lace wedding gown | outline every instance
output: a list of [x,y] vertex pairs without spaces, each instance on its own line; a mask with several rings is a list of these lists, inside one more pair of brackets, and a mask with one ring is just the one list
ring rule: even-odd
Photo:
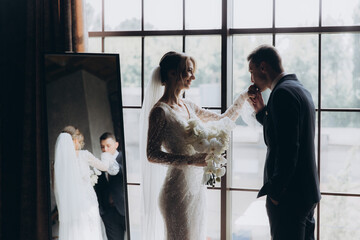
[[60,152],[56,153],[55,162],[55,194],[59,215],[59,240],[77,240],[81,239],[92,240],[107,240],[105,230],[99,212],[97,197],[90,179],[91,172],[89,165],[102,171],[107,171],[113,174],[119,170],[119,167],[115,161],[102,161],[98,159],[86,150],[79,151],[77,156],[73,154],[69,155],[71,151],[65,150],[65,153]]
[[[206,204],[205,187],[203,183],[203,168],[187,164],[198,159],[202,155],[196,154],[193,147],[187,143],[185,129],[188,124],[188,120],[180,116],[168,104],[159,101],[153,108],[150,114],[149,123],[147,154],[149,161],[168,165],[167,173],[159,197],[159,206],[165,222],[165,239],[172,240],[206,240],[206,225],[205,208]],[[219,120],[228,116],[234,122],[240,114],[240,110],[246,98],[246,92],[238,97],[234,103],[224,114],[220,115],[201,108],[187,100],[183,100],[189,112],[189,118],[197,118],[204,122]]]

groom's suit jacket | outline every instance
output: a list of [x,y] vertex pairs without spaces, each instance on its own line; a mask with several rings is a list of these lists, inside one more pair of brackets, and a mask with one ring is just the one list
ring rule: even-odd
[[[99,203],[100,213],[102,215],[114,205],[116,209],[120,215],[125,216],[124,197],[123,167],[122,164],[122,152],[120,152],[116,158],[117,163],[118,162],[119,166],[119,170],[118,174],[113,176],[109,174],[107,180],[105,173],[101,174],[96,185],[95,184],[95,189]],[[113,203],[110,203],[110,198],[112,199]]]
[[277,201],[298,201],[305,204],[313,204],[319,202],[321,196],[319,190],[319,181],[316,167],[314,137],[315,137],[315,107],[311,95],[298,80],[295,74],[292,74],[282,77],[272,91],[269,98],[267,106],[256,115],[257,120],[263,125],[264,140],[267,147],[267,152],[264,170],[264,184],[258,193],[258,197],[266,195]]

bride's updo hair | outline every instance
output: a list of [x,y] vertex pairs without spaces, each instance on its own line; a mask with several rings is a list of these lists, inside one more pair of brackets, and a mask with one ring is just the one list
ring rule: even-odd
[[80,149],[82,149],[83,148],[85,144],[84,141],[84,137],[80,131],[79,129],[69,125],[70,126],[67,126],[60,132],[64,133],[66,133],[70,134],[73,140],[76,139],[77,139],[80,145]]
[[179,80],[183,78],[183,76],[186,76],[187,64],[188,60],[191,60],[193,64],[193,71],[195,72],[196,67],[196,63],[194,58],[185,54],[186,53],[179,53],[174,51],[170,51],[165,54],[164,55],[161,59],[159,64],[160,68],[161,83],[164,85],[167,82],[168,78],[168,72],[172,70],[175,70]]

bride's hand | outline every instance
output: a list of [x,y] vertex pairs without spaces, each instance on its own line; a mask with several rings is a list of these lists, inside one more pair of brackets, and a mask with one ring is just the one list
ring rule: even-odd
[[250,85],[247,91],[249,98],[256,98],[258,92],[260,92],[259,88],[254,84],[252,85]]
[[206,159],[206,158],[208,154],[206,153],[198,153],[194,155],[193,154],[193,158],[187,162],[189,163],[187,164],[201,167],[207,166]]

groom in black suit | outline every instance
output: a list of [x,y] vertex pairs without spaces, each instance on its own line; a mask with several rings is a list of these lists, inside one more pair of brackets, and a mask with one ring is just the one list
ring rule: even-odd
[[124,193],[123,180],[122,157],[122,152],[117,152],[118,144],[115,137],[112,133],[106,132],[100,136],[100,143],[102,152],[108,152],[115,158],[119,165],[119,171],[115,176],[110,175],[105,172],[99,176],[98,183],[95,185],[95,189],[99,203],[100,213],[104,223],[108,240],[124,240],[124,233],[126,229],[125,222]]
[[[264,184],[258,194],[258,198],[267,194],[266,207],[270,224],[271,235],[273,240],[309,240],[314,239],[315,220],[313,216],[316,205],[321,199],[315,156],[314,138],[315,134],[315,108],[311,95],[298,80],[295,74],[285,74],[280,57],[274,46],[262,45],[254,50],[248,57],[251,80],[254,84],[250,89],[250,97],[249,101],[255,109],[257,120],[263,125],[264,139],[267,146],[267,152],[264,173]],[[268,88],[272,90],[267,105],[264,104],[261,93]]]

